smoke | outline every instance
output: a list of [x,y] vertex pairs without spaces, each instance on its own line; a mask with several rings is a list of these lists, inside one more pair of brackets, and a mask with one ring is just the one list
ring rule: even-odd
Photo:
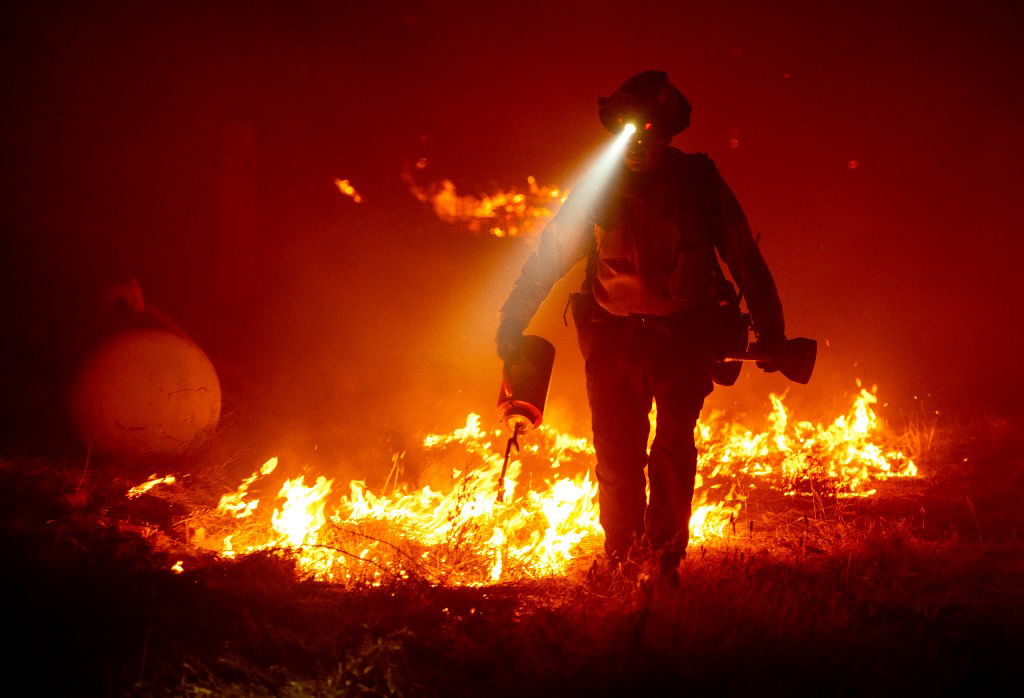
[[[953,22],[942,8],[862,8],[822,4],[776,14],[766,9],[717,7],[622,12],[594,6],[585,15],[549,7],[532,23],[528,8],[438,8],[413,4],[406,8],[256,7],[241,13],[203,8],[65,9],[50,14],[24,7],[8,18],[9,90],[20,99],[4,116],[9,149],[5,173],[3,229],[57,242],[48,252],[9,237],[22,269],[39,273],[60,266],[91,273],[71,251],[84,245],[124,261],[151,301],[164,308],[209,351],[223,377],[227,413],[261,439],[342,452],[352,461],[371,460],[426,431],[446,431],[472,409],[488,416],[496,395],[499,364],[493,352],[496,313],[529,250],[522,241],[475,236],[445,225],[409,195],[399,173],[426,152],[439,174],[481,193],[535,175],[540,182],[568,184],[584,157],[608,141],[594,113],[594,99],[642,68],[665,68],[694,104],[694,125],[675,145],[711,154],[748,212],[785,304],[789,333],[820,339],[819,367],[810,386],[798,388],[748,367],[735,389],[715,391],[708,406],[764,414],[768,390],[788,391],[795,412],[844,404],[858,377],[879,385],[882,402],[913,404],[914,395],[940,403],[1014,409],[1023,373],[1013,352],[1019,306],[1021,98],[1014,85],[1021,61],[1002,9],[978,7]],[[548,415],[566,430],[588,432],[582,370],[571,327],[561,324],[565,296],[579,284],[578,270],[555,289],[530,329],[553,340],[558,350]],[[15,293],[3,302],[45,322],[46,307]],[[358,204],[337,190],[335,179],[349,180],[363,199]],[[593,36],[616,36],[614,52]],[[518,47],[514,67],[507,62],[506,46]]]

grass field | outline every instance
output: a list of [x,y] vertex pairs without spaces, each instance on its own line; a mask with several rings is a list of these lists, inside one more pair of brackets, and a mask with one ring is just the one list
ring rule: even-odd
[[1011,423],[989,419],[908,432],[906,439],[927,442],[919,479],[885,483],[875,497],[854,500],[762,494],[749,500],[742,519],[722,539],[692,546],[682,566],[679,589],[609,573],[590,554],[563,577],[474,589],[398,580],[376,588],[346,589],[301,578],[290,561],[270,552],[235,559],[190,558],[183,574],[174,574],[176,525],[189,511],[153,493],[128,501],[124,491],[136,481],[112,465],[21,459],[0,461],[0,533],[9,637],[16,645],[8,681],[29,686],[32,693],[171,695],[631,695],[672,693],[786,695],[908,695],[973,693],[1015,684],[1024,645],[1024,448]]

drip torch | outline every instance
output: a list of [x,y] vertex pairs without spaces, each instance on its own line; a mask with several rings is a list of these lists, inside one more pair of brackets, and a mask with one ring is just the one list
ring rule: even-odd
[[541,424],[555,356],[554,346],[548,341],[536,335],[525,335],[518,355],[504,363],[497,407],[499,419],[511,433],[506,446],[503,465],[497,485],[497,501],[502,502],[504,498],[504,482],[513,447],[519,451],[519,436]]

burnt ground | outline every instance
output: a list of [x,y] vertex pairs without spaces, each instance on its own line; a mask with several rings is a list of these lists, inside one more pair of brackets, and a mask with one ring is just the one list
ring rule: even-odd
[[889,485],[868,501],[764,496],[754,500],[729,537],[713,545],[691,547],[676,589],[587,569],[587,560],[567,578],[477,589],[439,587],[413,581],[350,591],[298,578],[288,561],[265,554],[234,561],[189,558],[184,574],[171,573],[174,524],[188,512],[153,495],[126,502],[127,474],[113,465],[15,457],[0,462],[0,536],[7,637],[14,642],[8,679],[37,693],[141,695],[631,695],[640,693],[886,695],[971,693],[1015,684],[1024,640],[1024,448],[1008,422],[947,428],[931,442],[920,480]]

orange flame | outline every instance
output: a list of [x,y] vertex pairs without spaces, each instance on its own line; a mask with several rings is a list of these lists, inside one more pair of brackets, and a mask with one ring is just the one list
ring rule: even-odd
[[720,415],[712,415],[711,419],[698,425],[697,442],[700,454],[699,471],[709,478],[746,476],[766,480],[789,496],[813,492],[839,497],[867,497],[877,493],[872,484],[893,478],[918,476],[918,469],[910,458],[898,450],[886,450],[874,442],[880,427],[873,405],[877,404],[876,389],[861,388],[850,411],[827,425],[806,421],[793,422],[780,396],[770,395],[773,410],[769,417],[771,430],[756,434],[724,421]]
[[[601,539],[594,481],[590,477],[595,452],[590,442],[543,425],[529,436],[532,442],[511,462],[504,482],[505,502],[497,502],[496,487],[502,464],[503,433],[483,429],[479,415],[469,414],[465,425],[446,434],[427,435],[423,449],[448,464],[450,474],[439,487],[395,484],[390,492],[372,492],[363,481],[351,481],[342,492],[334,492],[334,481],[320,474],[309,486],[303,477],[286,480],[277,492],[274,508],[250,497],[250,488],[269,485],[264,479],[279,465],[273,457],[226,496],[201,524],[206,529],[219,529],[219,534],[203,538],[204,544],[226,558],[262,550],[277,550],[295,557],[299,569],[320,580],[345,584],[381,584],[384,580],[417,576],[441,584],[480,585],[560,574]],[[742,510],[748,490],[757,484],[792,496],[814,493],[838,497],[870,497],[879,481],[918,476],[917,467],[907,455],[880,445],[876,390],[861,388],[849,411],[827,424],[793,420],[780,397],[773,395],[768,430],[753,432],[714,413],[699,423],[696,432],[699,453],[697,485],[690,525],[692,542],[708,541],[725,535]]]
[[347,179],[340,179],[336,178],[334,182],[339,191],[350,198],[356,203],[362,203],[362,198],[361,196]]
[[454,183],[447,179],[423,188],[407,176],[412,194],[420,201],[431,204],[433,211],[444,222],[463,225],[472,232],[484,231],[497,237],[537,236],[568,196],[568,191],[553,187],[539,185],[534,177],[528,176],[526,192],[514,188],[479,197],[459,194]]
[[267,461],[255,472],[241,483],[234,492],[223,495],[218,504],[216,511],[223,514],[229,514],[236,518],[244,518],[252,515],[253,510],[259,505],[259,500],[246,501],[249,486],[253,484],[259,477],[271,474],[277,467],[278,459],[274,457]]
[[172,484],[176,482],[175,476],[169,475],[160,478],[156,474],[152,474],[149,480],[131,488],[127,493],[128,499],[134,499],[148,492],[154,488],[162,484]]

